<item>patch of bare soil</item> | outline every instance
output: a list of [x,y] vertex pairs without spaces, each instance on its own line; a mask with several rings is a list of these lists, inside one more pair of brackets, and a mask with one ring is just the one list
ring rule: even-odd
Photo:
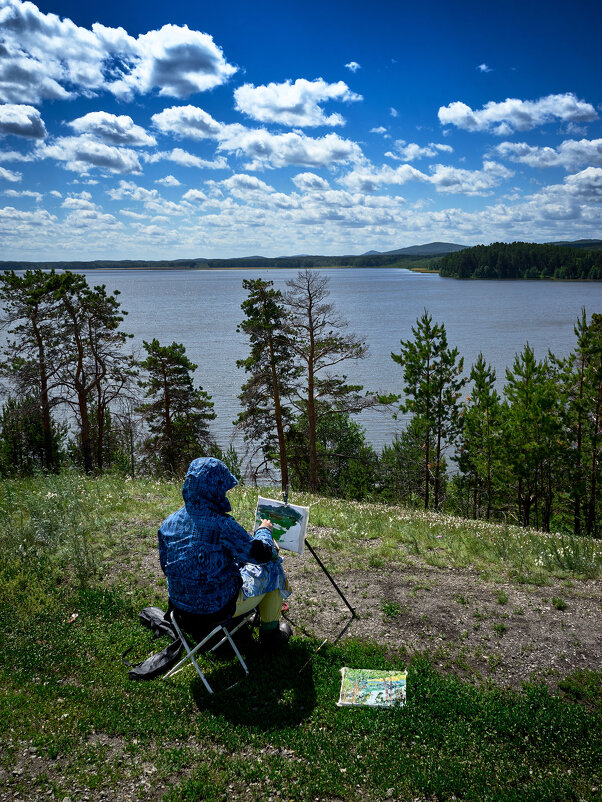
[[[556,581],[549,585],[539,586],[487,579],[474,570],[438,568],[417,562],[411,567],[349,569],[347,560],[338,560],[335,555],[322,552],[316,547],[317,555],[327,564],[338,586],[358,616],[345,631],[342,638],[370,639],[408,658],[417,653],[427,654],[436,666],[476,682],[489,681],[502,686],[520,688],[525,681],[542,680],[553,690],[559,681],[577,670],[599,670],[602,664],[602,581]],[[287,601],[289,609],[286,614],[296,633],[334,641],[351,618],[350,611],[307,549],[302,557],[288,553],[283,554],[285,567],[293,592]],[[156,554],[153,550],[144,556],[140,580],[145,583],[152,577],[165,586]]]

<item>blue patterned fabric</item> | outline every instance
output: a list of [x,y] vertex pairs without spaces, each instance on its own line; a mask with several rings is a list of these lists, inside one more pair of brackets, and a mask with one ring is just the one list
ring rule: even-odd
[[158,533],[160,564],[167,578],[169,598],[178,609],[197,614],[216,613],[237,597],[242,586],[244,595],[256,595],[286,586],[286,579],[269,530],[264,528],[257,531],[255,537],[273,548],[272,561],[262,565],[254,564],[250,553],[254,538],[228,514],[231,508],[225,493],[237,485],[237,481],[223,462],[214,458],[199,458],[190,464],[182,492],[185,506],[168,517],[161,526]]

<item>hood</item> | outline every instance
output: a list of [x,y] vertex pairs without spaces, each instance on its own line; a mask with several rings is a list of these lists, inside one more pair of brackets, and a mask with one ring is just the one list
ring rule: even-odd
[[238,483],[225,464],[216,458],[198,458],[190,463],[182,491],[182,494],[187,512],[193,520],[204,510],[208,508],[218,513],[225,514],[231,510],[231,505],[226,496],[226,492],[236,486]]

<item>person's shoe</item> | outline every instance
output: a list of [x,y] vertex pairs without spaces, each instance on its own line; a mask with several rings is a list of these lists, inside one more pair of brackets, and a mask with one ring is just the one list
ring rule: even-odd
[[279,626],[273,629],[260,629],[259,637],[262,648],[268,651],[276,651],[284,647],[288,642],[292,634],[292,629],[289,623],[285,620],[280,620]]

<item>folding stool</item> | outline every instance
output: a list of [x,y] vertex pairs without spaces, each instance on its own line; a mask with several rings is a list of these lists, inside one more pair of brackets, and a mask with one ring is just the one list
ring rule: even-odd
[[235,628],[229,631],[227,625],[232,622],[231,618],[219,623],[200,641],[191,649],[187,639],[176,620],[173,609],[170,614],[171,621],[187,655],[164,675],[164,679],[169,678],[184,668],[189,661],[193,664],[209,694],[214,693],[205,676],[195,658],[196,653],[215,636],[221,633],[223,637],[207,651],[213,652],[228,640],[246,675],[250,672],[232,637],[237,631],[254,617],[255,613],[254,608],[239,622]]

